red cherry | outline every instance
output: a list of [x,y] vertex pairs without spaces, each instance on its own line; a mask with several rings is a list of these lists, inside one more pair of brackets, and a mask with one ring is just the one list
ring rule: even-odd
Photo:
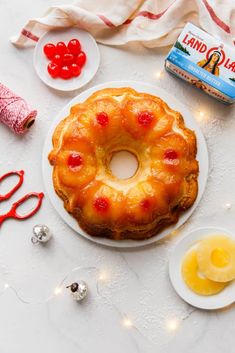
[[102,112],[96,114],[96,119],[99,125],[100,124],[101,126],[105,126],[107,125],[109,121],[109,118],[107,114],[108,113]]
[[146,126],[150,125],[154,118],[154,116],[151,112],[147,111],[141,111],[143,112],[139,112],[137,116],[138,121],[140,125]]
[[75,55],[78,55],[81,49],[81,47],[80,42],[76,39],[71,39],[68,44],[67,46],[70,52],[71,53]]
[[151,205],[151,203],[149,199],[145,199],[141,201],[140,204],[143,209],[147,211],[147,209],[148,211]]
[[56,49],[55,45],[51,43],[46,43],[48,44],[44,45],[43,49],[44,53],[47,57],[47,58],[51,59],[55,54]]
[[69,53],[65,53],[63,56],[63,64],[66,65],[70,65],[72,64],[74,60],[74,56],[73,55]]
[[59,76],[60,71],[60,67],[54,63],[52,62],[50,62],[47,67],[47,70],[51,77],[55,78]]
[[76,77],[80,75],[81,73],[81,69],[77,64],[73,63],[71,66],[71,71],[73,76]]
[[52,61],[53,63],[59,65],[57,66],[61,66],[63,62],[63,57],[61,55],[57,54],[52,58]]
[[178,154],[175,150],[171,149],[167,149],[164,153],[164,159],[173,160],[174,160],[178,158]]
[[82,165],[83,160],[80,154],[78,153],[73,153],[69,155],[68,160],[68,166],[72,169],[79,167]]
[[82,50],[78,55],[75,60],[76,64],[77,64],[81,67],[85,64],[86,60],[86,55]]
[[72,74],[71,75],[71,70],[69,66],[62,66],[60,72],[60,77],[64,79],[68,79],[71,78]]
[[56,45],[56,54],[63,55],[68,51],[66,46],[64,42],[60,41],[62,42],[58,42]]
[[99,197],[95,200],[94,205],[94,206],[98,212],[106,212],[108,210],[109,206],[109,200],[107,198],[103,197]]

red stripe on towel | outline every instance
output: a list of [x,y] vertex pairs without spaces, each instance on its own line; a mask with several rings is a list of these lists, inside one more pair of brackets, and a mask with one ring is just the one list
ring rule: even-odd
[[127,19],[124,23],[124,24],[128,24],[132,22],[136,17],[145,17],[152,20],[156,20],[162,17],[169,8],[174,4],[176,0],[174,0],[165,10],[160,13],[156,14],[153,13],[148,11],[141,11],[135,15],[136,16],[131,19]]
[[21,32],[21,34],[30,39],[36,42],[40,39],[29,31],[23,28]]
[[109,27],[116,27],[110,20],[103,15],[96,15]]
[[230,34],[231,32],[230,27],[221,20],[216,14],[213,9],[207,1],[208,0],[203,0],[203,2],[211,17],[214,22],[221,28],[226,32]]
[[138,13],[137,13],[136,17],[143,16],[141,17],[145,17],[152,20],[156,20],[160,18],[167,10],[167,9],[162,12],[157,14],[152,13],[148,11],[142,11]]
[[[155,14],[151,12],[147,11],[141,11],[134,16],[133,18],[129,19],[126,20],[123,24],[127,25],[131,23],[135,18],[139,17],[143,17],[147,18],[151,20],[157,20],[163,16],[169,8],[170,7],[176,2],[174,0],[165,10],[159,13]],[[215,23],[222,29],[226,32],[230,34],[231,30],[229,26],[225,23],[218,17],[213,9],[207,0],[202,0],[210,16]],[[103,15],[98,15],[99,18],[109,27],[116,27],[110,20]]]

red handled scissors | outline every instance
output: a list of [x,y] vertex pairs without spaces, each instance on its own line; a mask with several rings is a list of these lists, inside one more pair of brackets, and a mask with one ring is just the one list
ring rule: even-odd
[[[41,191],[41,193],[34,192],[30,192],[21,198],[17,201],[13,203],[11,208],[6,214],[2,215],[0,215],[0,226],[6,219],[11,218],[22,220],[26,219],[34,215],[39,209],[42,203],[42,198],[43,200],[44,195]],[[22,170],[18,171],[12,171],[7,173],[0,177],[0,183],[5,179],[10,176],[14,175],[18,176],[18,181],[14,187],[8,192],[4,195],[0,195],[0,202],[3,201],[8,200],[21,186],[23,182],[24,178],[24,172],[25,171]],[[17,212],[17,208],[26,201],[31,198],[37,198],[38,200],[37,205],[28,213],[21,215]]]

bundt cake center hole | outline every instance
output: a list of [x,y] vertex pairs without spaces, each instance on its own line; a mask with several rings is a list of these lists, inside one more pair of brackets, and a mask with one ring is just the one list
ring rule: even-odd
[[138,168],[138,161],[136,156],[131,152],[124,150],[121,151],[113,152],[112,158],[111,158],[109,167],[113,175],[119,179],[126,179],[130,178],[135,175],[136,172]]

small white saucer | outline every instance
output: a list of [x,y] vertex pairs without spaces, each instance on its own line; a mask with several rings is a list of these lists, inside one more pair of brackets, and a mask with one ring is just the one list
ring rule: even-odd
[[[69,28],[71,29],[66,29],[47,32],[41,37],[36,46],[34,52],[34,65],[36,72],[41,80],[47,85],[55,89],[62,91],[72,91],[80,88],[89,82],[93,78],[97,71],[99,66],[100,60],[100,55],[98,47],[94,38],[87,32],[83,30],[76,28]],[[73,37],[79,40],[81,44],[82,49],[86,54],[87,60],[83,68],[80,76],[76,77],[66,80],[59,78],[54,79],[48,74],[47,70],[47,66],[49,61],[44,54],[43,50],[44,44],[51,43],[55,44],[60,41],[63,41],[67,44]]]
[[210,310],[222,308],[227,306],[235,302],[235,281],[232,282],[219,293],[214,295],[208,296],[202,296],[198,295],[189,289],[182,278],[181,269],[182,260],[186,252],[199,241],[204,238],[210,235],[217,235],[221,234],[231,236],[235,241],[235,235],[229,231],[221,228],[213,227],[209,227],[205,228],[200,228],[193,231],[184,237],[176,246],[174,252],[171,257],[169,263],[169,274],[171,282],[174,288],[180,297],[188,303],[195,307],[203,309]]

